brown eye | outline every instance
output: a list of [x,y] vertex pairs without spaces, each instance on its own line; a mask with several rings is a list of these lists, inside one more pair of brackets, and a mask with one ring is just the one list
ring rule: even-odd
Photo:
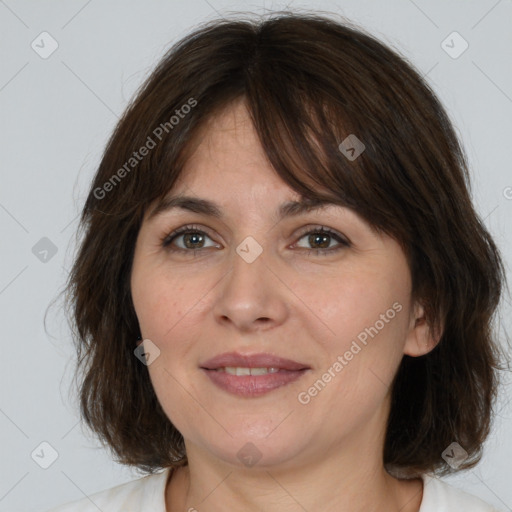
[[162,246],[171,251],[181,251],[200,250],[208,247],[204,246],[206,237],[211,239],[207,233],[193,226],[184,226],[166,236],[162,241]]
[[[205,246],[205,240],[211,238],[206,232],[193,225],[188,225],[180,228],[167,235],[161,242],[163,247],[172,252],[180,252],[184,253],[188,252],[197,251],[213,247],[218,247],[218,245]],[[329,254],[339,250],[350,246],[350,243],[340,234],[323,226],[312,229],[301,234],[299,240],[307,237],[307,243],[311,246],[302,248],[307,252],[311,252],[316,251],[316,255],[323,254]],[[331,245],[333,240],[338,244],[331,248]],[[301,247],[296,242],[296,246]]]
[[[309,244],[311,248],[305,248],[306,250],[313,251],[317,251],[317,254],[328,254],[350,246],[350,243],[338,233],[322,226],[322,227],[310,230],[304,233],[300,237],[300,239],[307,237],[307,244]],[[329,247],[333,240],[337,241],[338,245],[334,247]]]
[[[182,237],[183,243],[185,248],[192,249],[202,248],[202,244],[204,244],[205,234],[198,232],[187,232],[182,234],[174,238],[178,238]],[[198,245],[201,244],[201,247]]]

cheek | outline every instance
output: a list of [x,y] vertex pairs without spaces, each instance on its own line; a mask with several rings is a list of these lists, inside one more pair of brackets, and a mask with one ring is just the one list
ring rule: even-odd
[[184,364],[192,359],[190,354],[194,346],[193,340],[198,338],[199,334],[197,319],[194,315],[200,305],[197,301],[205,294],[200,292],[202,288],[191,279],[177,278],[175,272],[172,276],[164,270],[145,266],[143,272],[134,266],[134,273],[132,277],[132,295],[143,338],[151,340],[160,350],[159,356],[148,366],[149,375],[158,400],[167,416],[179,431],[188,431],[193,427],[189,423],[190,418],[197,418],[201,413],[194,401],[190,399],[190,392],[196,395],[191,386],[191,376],[196,369]]
[[[337,274],[323,275],[316,275],[310,279],[296,280],[294,284],[294,292],[302,301],[308,310],[312,312],[314,316],[313,328],[321,335],[321,339],[330,340],[346,340],[355,337],[366,328],[370,327],[380,320],[381,316],[390,310],[385,320],[391,320],[386,325],[399,323],[406,316],[404,312],[409,301],[409,285],[407,276],[404,272],[394,271],[366,266],[365,268],[351,268]],[[396,311],[401,308],[400,314]]]
[[195,364],[197,357],[193,352],[204,333],[204,324],[201,320],[208,308],[207,296],[204,279],[197,275],[188,276],[161,266],[143,265],[141,273],[136,266],[132,280],[132,295],[143,338],[151,340],[160,350],[160,355],[148,369],[158,395],[163,396],[169,393],[173,394],[173,401],[177,398],[178,387],[175,378],[180,382],[187,382],[189,372],[196,371]]
[[406,287],[402,290],[385,280],[355,280],[351,283],[347,278],[343,285],[329,288],[330,298],[326,299],[321,293],[310,298],[322,321],[316,321],[308,326],[311,338],[316,339],[325,353],[321,357],[322,363],[313,376],[303,384],[300,404],[310,401],[305,407],[314,412],[317,418],[332,418],[322,428],[331,430],[334,437],[341,431],[348,432],[372,421],[375,414],[381,414],[395,374],[403,355],[403,347],[408,326],[406,301],[407,297]]
[[148,338],[163,341],[165,333],[191,310],[200,297],[200,284],[193,280],[193,276],[189,278],[179,277],[176,272],[171,273],[163,267],[149,264],[145,265],[134,264],[131,282],[132,298],[143,336]]
[[[319,342],[328,355],[324,362],[326,371],[338,361],[344,368],[337,372],[332,369],[336,376],[333,380],[339,383],[339,390],[346,394],[350,388],[354,397],[364,390],[371,392],[372,386],[381,383],[389,384],[403,355],[403,349],[408,327],[409,283],[406,271],[397,268],[390,271],[366,268],[327,280],[317,282],[317,287],[305,286],[301,292],[307,299],[307,304],[315,312],[315,319],[309,326],[311,336]],[[338,357],[342,357],[341,364]]]

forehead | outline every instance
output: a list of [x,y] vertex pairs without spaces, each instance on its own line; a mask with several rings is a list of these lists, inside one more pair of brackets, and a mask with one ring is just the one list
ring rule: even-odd
[[[194,148],[186,162],[183,168],[182,181],[191,182],[195,180],[195,175],[200,173],[202,179],[210,178],[217,181],[223,171],[237,174],[233,179],[240,178],[242,174],[246,178],[272,170],[244,102],[238,101],[211,118],[199,129],[195,137]],[[275,172],[267,172],[265,177],[266,181],[274,181],[277,185],[278,177]]]
[[243,200],[272,197],[279,201],[301,199],[301,195],[284,182],[271,165],[260,142],[249,113],[243,101],[238,101],[211,118],[199,129],[194,141],[193,148],[185,162],[179,178],[167,195],[194,195],[205,197],[217,198],[216,201],[222,203],[221,198],[227,198]]

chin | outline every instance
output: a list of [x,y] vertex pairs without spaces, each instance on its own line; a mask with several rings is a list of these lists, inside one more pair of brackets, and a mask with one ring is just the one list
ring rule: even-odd
[[283,467],[295,460],[307,447],[303,432],[296,435],[289,431],[284,430],[279,433],[275,431],[268,435],[267,428],[262,436],[256,433],[264,430],[257,427],[250,432],[241,428],[237,433],[232,426],[230,431],[232,438],[226,433],[222,438],[208,439],[202,438],[200,443],[202,447],[215,457],[239,469],[265,469],[269,470],[274,467]]

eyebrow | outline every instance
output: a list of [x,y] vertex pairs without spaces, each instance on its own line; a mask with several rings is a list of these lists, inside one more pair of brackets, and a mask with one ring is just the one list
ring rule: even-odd
[[[174,209],[179,209],[209,216],[219,219],[223,219],[224,215],[219,205],[209,200],[190,196],[181,196],[167,197],[158,203],[148,217],[148,221],[164,213]],[[343,206],[328,200],[313,198],[307,198],[301,197],[300,201],[291,201],[281,204],[277,213],[279,220],[290,217],[294,217],[311,211],[325,208],[329,206]]]

